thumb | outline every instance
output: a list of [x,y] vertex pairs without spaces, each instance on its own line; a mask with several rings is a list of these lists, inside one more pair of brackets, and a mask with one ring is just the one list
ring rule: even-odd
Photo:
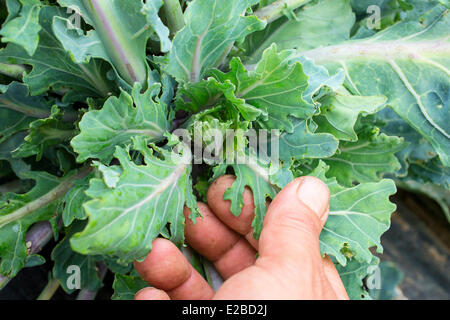
[[319,236],[328,215],[329,207],[329,189],[320,179],[308,176],[296,179],[290,183],[274,198],[267,211],[259,243],[260,261],[272,265],[287,265],[294,270],[301,272],[308,266],[313,269],[322,264],[319,245]]

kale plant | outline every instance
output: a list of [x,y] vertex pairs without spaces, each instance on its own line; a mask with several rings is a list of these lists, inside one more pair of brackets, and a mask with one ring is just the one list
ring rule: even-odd
[[[312,174],[327,183],[331,192],[330,215],[320,237],[321,252],[333,258],[351,299],[370,298],[366,278],[379,262],[372,249],[382,253],[380,238],[389,228],[395,205],[389,201],[398,186],[426,194],[438,201],[449,216],[450,116],[449,108],[450,28],[448,0],[166,0],[2,0],[0,11],[1,26],[0,73],[0,288],[24,268],[45,263],[38,251],[52,235],[58,242],[52,253],[54,264],[52,276],[69,294],[74,291],[67,271],[70,266],[81,267],[81,290],[97,292],[107,268],[115,273],[114,299],[126,299],[145,285],[133,269],[131,261],[147,256],[153,239],[162,235],[181,247],[184,243],[184,206],[191,208],[191,219],[201,219],[195,203],[205,198],[205,189],[214,178],[226,173],[234,174],[237,180],[225,194],[234,215],[239,215],[243,204],[242,192],[246,186],[253,191],[255,210],[253,225],[255,239],[260,234],[268,200],[294,178]],[[268,134],[266,155],[254,150],[249,132]],[[206,151],[215,146],[209,158],[196,151]],[[204,271],[207,264],[198,256],[197,262]]]

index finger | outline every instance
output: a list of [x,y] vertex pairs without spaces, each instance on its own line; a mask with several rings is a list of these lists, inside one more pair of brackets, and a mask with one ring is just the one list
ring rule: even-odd
[[229,228],[217,218],[207,205],[199,202],[198,207],[204,218],[197,218],[195,224],[188,218],[190,212],[188,208],[185,208],[184,213],[186,218],[185,233],[186,240],[191,247],[212,262],[222,277],[226,279],[238,272],[254,264],[256,257],[256,252],[252,246],[242,237]]
[[224,224],[237,233],[244,236],[251,245],[258,251],[258,241],[253,236],[253,229],[251,225],[255,215],[255,209],[252,191],[247,186],[244,190],[243,195],[243,200],[244,204],[241,211],[240,215],[236,216],[231,213],[231,201],[223,199],[225,191],[230,188],[236,179],[236,177],[231,175],[223,175],[213,181],[207,192],[207,201],[209,206],[219,220],[221,220]]

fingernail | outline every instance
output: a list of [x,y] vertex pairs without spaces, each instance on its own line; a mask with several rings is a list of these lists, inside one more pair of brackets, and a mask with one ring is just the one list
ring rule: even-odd
[[317,214],[320,220],[328,208],[329,198],[329,190],[325,183],[317,178],[310,177],[306,176],[302,181],[300,185],[297,190],[297,195],[298,199],[306,205],[313,211]]

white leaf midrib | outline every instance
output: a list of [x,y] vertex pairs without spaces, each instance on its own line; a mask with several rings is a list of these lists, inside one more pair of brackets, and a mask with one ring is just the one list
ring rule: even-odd
[[132,206],[128,208],[121,213],[107,224],[90,234],[83,236],[84,239],[93,237],[99,233],[113,225],[118,221],[124,216],[133,211],[139,209],[152,200],[157,196],[161,194],[174,183],[176,183],[180,178],[185,171],[187,165],[180,165],[166,178],[159,183],[158,187],[153,190],[150,194],[140,201]]
[[437,39],[428,41],[408,42],[398,41],[398,40],[374,42],[348,42],[336,45],[326,47],[322,47],[299,53],[298,55],[304,56],[314,60],[314,62],[320,64],[332,62],[342,62],[358,58],[365,59],[380,59],[385,60],[387,56],[393,59],[404,58],[410,60],[411,56],[415,57],[420,61],[426,62],[420,54],[424,54],[425,56],[429,53],[435,55],[442,53],[450,52],[450,44],[443,39]]

